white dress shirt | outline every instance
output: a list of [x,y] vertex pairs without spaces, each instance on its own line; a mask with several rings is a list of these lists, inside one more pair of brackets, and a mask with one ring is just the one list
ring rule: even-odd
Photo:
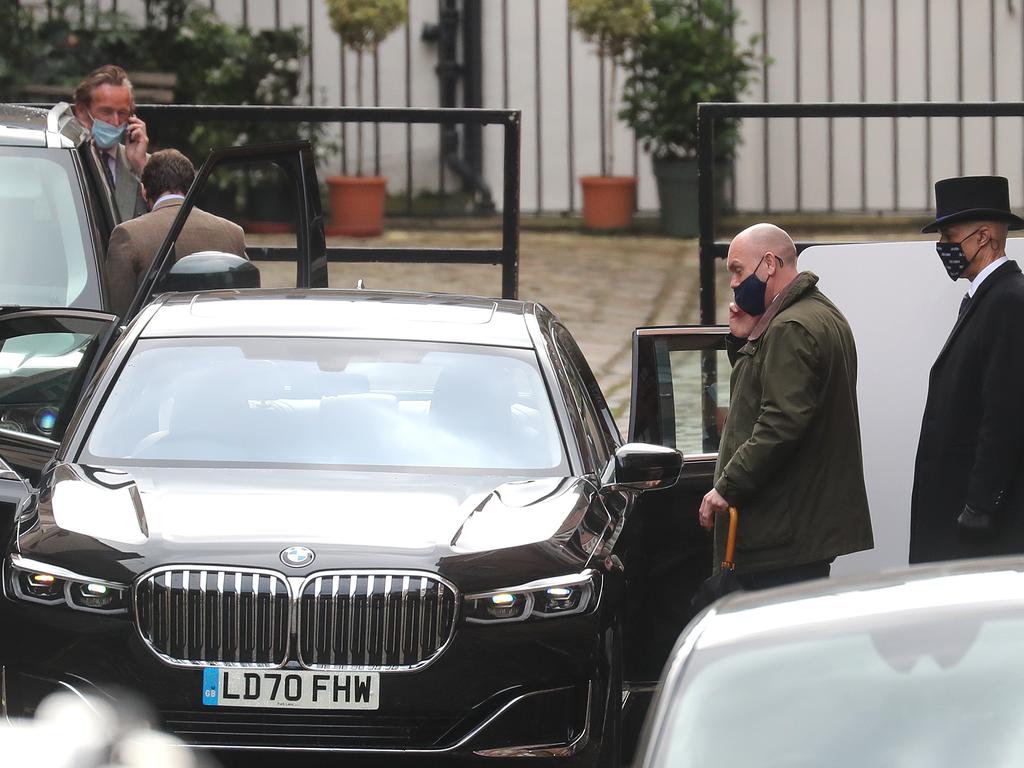
[[175,199],[184,201],[185,197],[183,194],[175,193],[166,193],[161,195],[152,206],[154,209],[158,206],[163,202],[167,200],[173,200]]
[[970,283],[968,293],[969,297],[973,297],[978,288],[987,277],[997,269],[1009,260],[1007,255],[1003,255],[984,268]]

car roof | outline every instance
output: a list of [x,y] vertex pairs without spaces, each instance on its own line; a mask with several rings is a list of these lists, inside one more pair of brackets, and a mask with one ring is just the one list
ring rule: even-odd
[[938,563],[884,572],[868,577],[852,577],[813,581],[771,590],[735,593],[716,603],[700,627],[696,642],[698,648],[707,648],[769,635],[806,635],[828,632],[849,621],[885,623],[903,622],[915,611],[922,617],[931,616],[940,611],[949,612],[1024,605],[1024,558],[1008,557]]
[[0,146],[14,146],[64,148],[74,148],[75,142],[70,138],[62,134],[61,129],[69,123],[72,115],[67,103],[60,103],[49,111],[42,109],[11,104],[0,103]]
[[253,289],[167,294],[156,301],[140,334],[142,338],[167,337],[191,337],[254,336],[375,338],[468,343],[525,348],[534,347],[525,316],[536,313],[536,304],[529,302],[447,294],[329,289]]

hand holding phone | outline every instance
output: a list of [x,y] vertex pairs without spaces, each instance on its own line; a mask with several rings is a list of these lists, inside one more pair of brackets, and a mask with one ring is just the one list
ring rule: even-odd
[[140,118],[133,114],[129,118],[125,134],[125,140],[126,156],[136,175],[140,175],[146,163],[149,140],[146,125]]

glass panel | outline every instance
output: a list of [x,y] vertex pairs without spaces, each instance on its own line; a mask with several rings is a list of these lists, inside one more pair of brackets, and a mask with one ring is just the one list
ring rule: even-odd
[[15,149],[0,147],[0,269],[4,277],[0,284],[0,305],[98,308],[100,299],[92,254],[92,243],[70,152],[19,147]]
[[23,335],[4,340],[0,349],[0,430],[50,437],[61,410],[66,406],[75,374],[92,339],[92,334],[55,332]]
[[157,464],[167,462],[431,467],[471,470],[508,470],[528,474],[564,472],[564,458],[556,419],[534,355],[527,351],[453,344],[337,339],[252,338],[223,340],[149,340],[138,343],[95,422],[86,450],[95,459],[131,464]]
[[[732,370],[725,350],[668,350],[667,342],[656,344],[656,354],[659,358],[659,380],[667,378],[671,394],[672,410],[664,416],[672,422],[665,431],[666,437],[674,434],[674,440],[668,443],[685,454],[716,453],[729,404],[729,378]],[[667,365],[660,364],[667,359]]]
[[294,186],[286,173],[277,165],[262,159],[225,163],[215,167],[198,197],[196,207],[234,222],[243,228],[249,254],[260,271],[261,287],[285,288],[296,287],[296,266],[294,254],[285,260],[270,261],[258,258],[258,248],[269,246],[295,249],[297,242],[296,234],[297,218]]

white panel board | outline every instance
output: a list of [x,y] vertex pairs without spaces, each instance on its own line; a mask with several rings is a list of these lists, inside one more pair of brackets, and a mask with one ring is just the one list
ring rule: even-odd
[[[858,390],[865,473],[875,539],[874,551],[845,556],[835,563],[834,575],[870,572],[907,564],[909,541],[910,502],[917,445],[931,365],[953,327],[961,299],[969,286],[965,279],[952,283],[942,267],[931,241],[811,247],[800,256],[800,268],[819,274],[821,290],[841,309],[852,327],[858,350]],[[1009,239],[1008,254],[1024,265],[1024,239]]]

